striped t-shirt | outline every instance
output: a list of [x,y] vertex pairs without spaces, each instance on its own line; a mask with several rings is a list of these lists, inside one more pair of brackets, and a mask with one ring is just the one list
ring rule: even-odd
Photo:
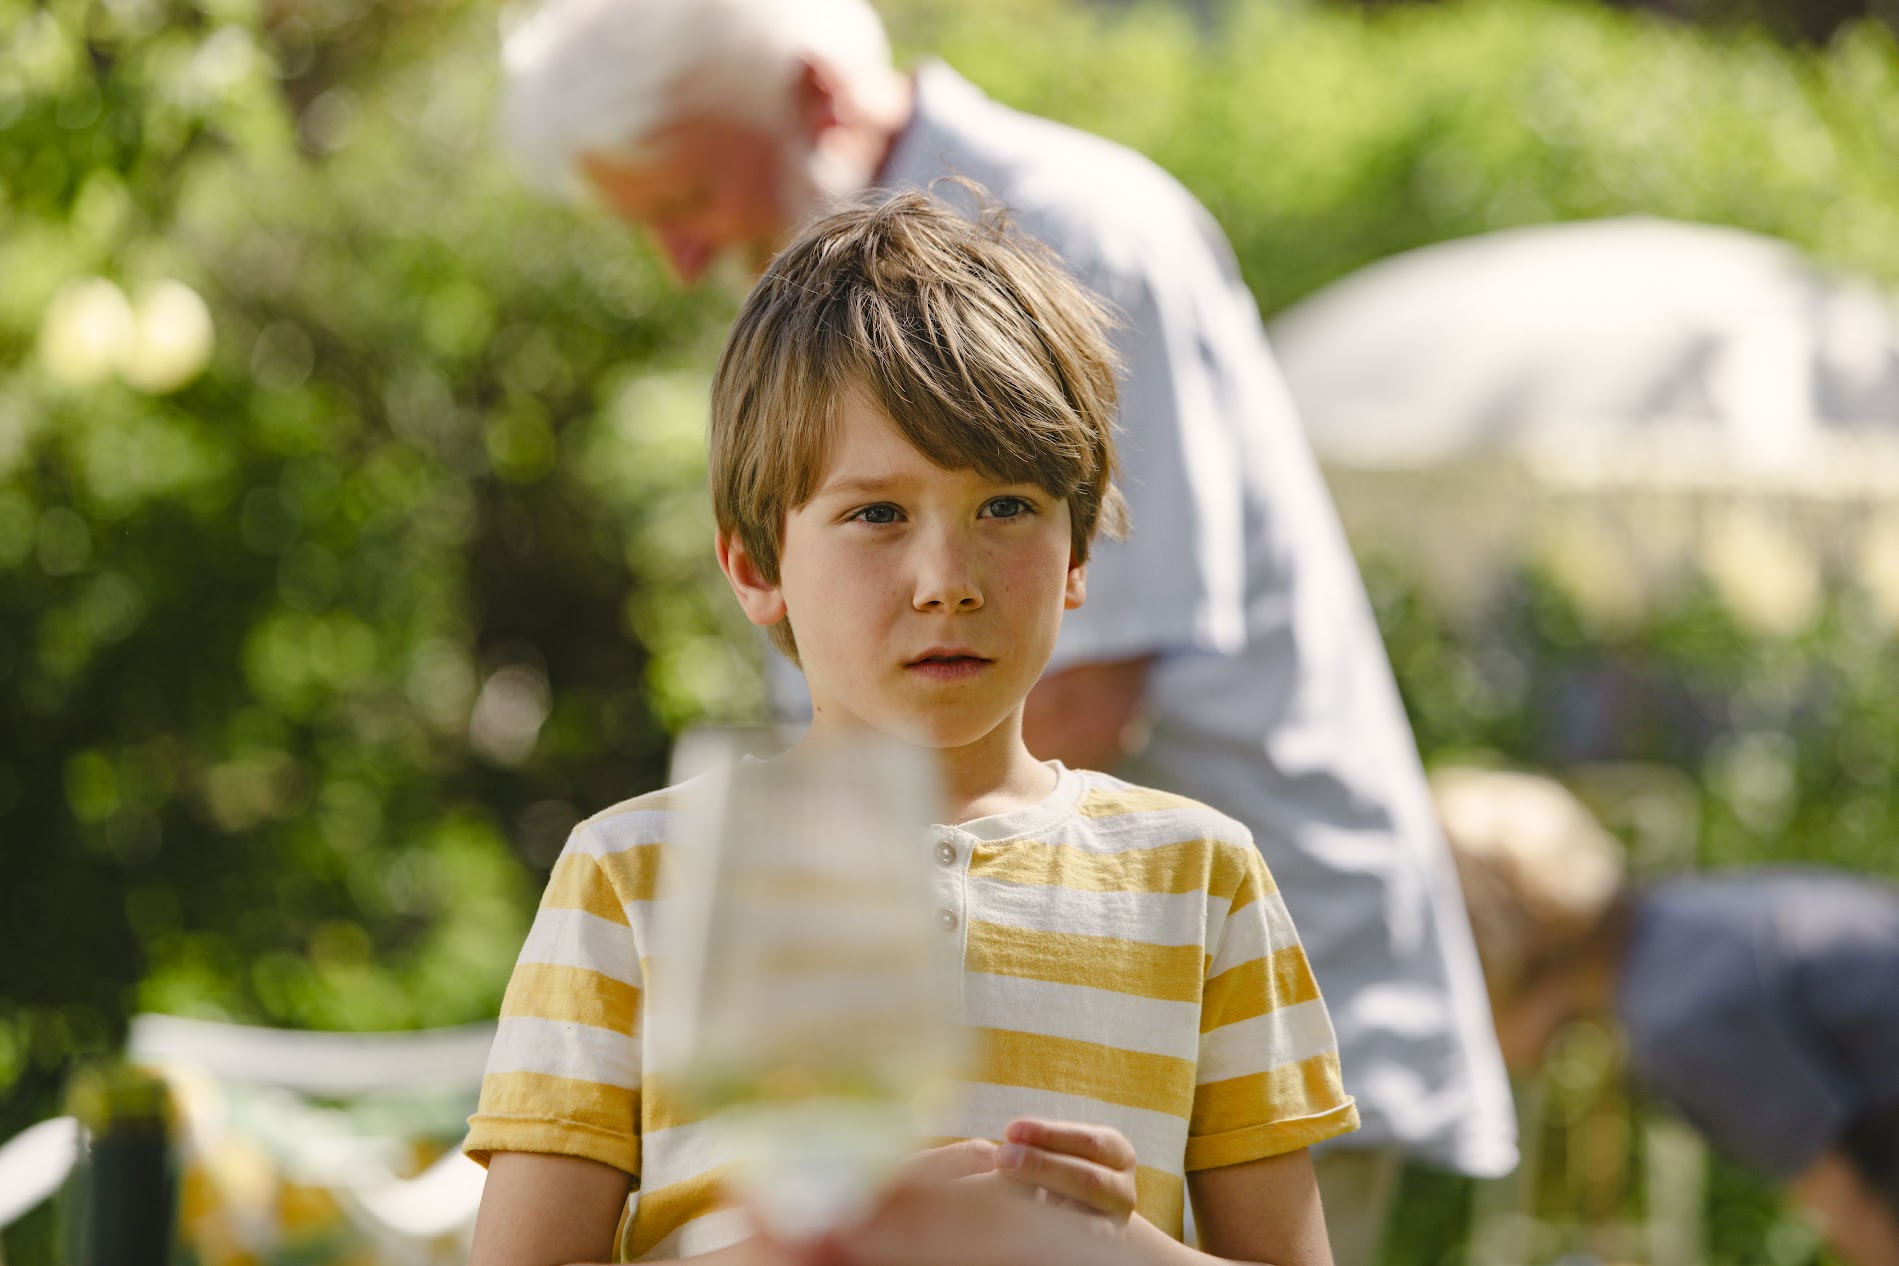
[[[1342,1088],[1333,1031],[1288,914],[1244,826],[1194,801],[1055,764],[1057,790],[1035,806],[931,831],[939,926],[961,949],[965,1014],[979,1048],[978,1072],[946,1110],[941,1137],[999,1139],[1010,1120],[1024,1116],[1112,1125],[1135,1145],[1139,1212],[1171,1235],[1181,1234],[1185,1173],[1291,1152],[1356,1128],[1356,1106]],[[664,792],[627,801],[577,827],[555,868],[504,999],[500,1026],[465,1149],[481,1162],[498,1150],[579,1155],[619,1168],[637,1179],[617,1245],[621,1259],[699,1254],[744,1237],[749,1223],[722,1205],[719,1142],[652,1073],[642,1037],[644,955],[651,954],[657,880],[675,820]]]

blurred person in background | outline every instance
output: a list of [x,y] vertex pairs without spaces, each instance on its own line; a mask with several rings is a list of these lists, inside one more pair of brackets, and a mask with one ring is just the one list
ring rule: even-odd
[[1461,877],[1505,1055],[1513,1070],[1533,1070],[1559,1028],[1584,1015],[1612,1019],[1625,1036],[1630,1077],[1640,1088],[1671,1103],[1719,1149],[1783,1185],[1794,1201],[1816,1219],[1830,1247],[1851,1266],[1899,1266],[1899,891],[1866,877],[1814,869],[1768,868],[1677,876],[1645,889],[1628,884],[1622,846],[1558,782],[1527,774],[1450,767],[1433,774],[1432,787]]
[[[1029,700],[1025,733],[1037,756],[1119,773],[1211,803],[1247,824],[1305,924],[1308,953],[1335,1020],[1347,1079],[1364,1124],[1348,1144],[1317,1154],[1334,1253],[1343,1266],[1371,1261],[1405,1157],[1484,1177],[1515,1165],[1515,1121],[1463,909],[1370,605],[1226,240],[1207,212],[1171,176],[1127,148],[996,104],[941,62],[897,71],[879,19],[864,0],[553,0],[513,26],[505,41],[507,141],[526,170],[548,188],[593,201],[647,230],[682,282],[702,279],[723,256],[755,273],[806,216],[869,188],[920,188],[953,176],[977,182],[1123,314],[1120,440],[1134,532],[1093,556],[1089,604],[1066,621],[1050,668]],[[801,682],[788,664],[774,663],[774,695],[787,716],[801,709]]]

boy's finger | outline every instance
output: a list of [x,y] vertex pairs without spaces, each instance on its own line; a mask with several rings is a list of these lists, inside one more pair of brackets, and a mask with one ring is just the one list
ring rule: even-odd
[[1132,1169],[1138,1161],[1132,1143],[1118,1131],[1110,1127],[1027,1118],[1020,1118],[1010,1123],[1005,1132],[1008,1141],[1053,1152],[1063,1153],[1095,1161],[1112,1169]]
[[998,1174],[1021,1185],[1036,1188],[1118,1222],[1124,1222],[1133,1211],[1136,1193],[1132,1169],[1115,1169],[1087,1159],[1011,1143],[998,1152]]
[[996,1166],[997,1144],[985,1139],[971,1139],[931,1148],[913,1154],[904,1162],[897,1175],[898,1182],[934,1182],[949,1181],[992,1171]]

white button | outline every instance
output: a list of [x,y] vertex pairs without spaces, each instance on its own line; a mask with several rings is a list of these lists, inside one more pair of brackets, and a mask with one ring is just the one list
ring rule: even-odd
[[954,846],[948,843],[942,843],[937,847],[936,856],[940,863],[946,866],[953,865],[957,859],[957,852]]
[[955,930],[958,924],[958,915],[952,910],[945,908],[938,911],[938,921],[945,932],[951,932]]

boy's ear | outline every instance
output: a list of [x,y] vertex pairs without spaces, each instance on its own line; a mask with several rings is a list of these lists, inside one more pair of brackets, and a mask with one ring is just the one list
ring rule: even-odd
[[1074,562],[1074,557],[1071,552],[1071,562],[1067,572],[1064,602],[1064,609],[1071,610],[1081,607],[1085,600],[1085,584],[1086,562]]
[[716,551],[719,564],[749,621],[762,627],[775,624],[787,617],[787,610],[780,586],[766,581],[756,562],[736,535],[722,532],[716,536]]

